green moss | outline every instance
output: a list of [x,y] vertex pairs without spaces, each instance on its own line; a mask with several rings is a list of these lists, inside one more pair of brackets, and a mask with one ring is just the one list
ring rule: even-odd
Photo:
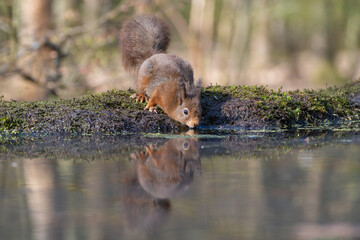
[[280,89],[275,91],[264,86],[241,86],[237,87],[231,86],[213,86],[209,87],[204,90],[204,95],[209,96],[211,95],[216,96],[221,94],[222,98],[237,98],[243,100],[249,100],[254,102],[255,108],[254,113],[264,120],[273,124],[288,127],[297,124],[310,124],[327,120],[352,120],[359,119],[360,108],[352,102],[352,97],[360,95],[360,84],[358,83],[348,84],[342,87],[333,87],[320,90],[307,90],[283,91]]
[[[57,132],[91,132],[95,127],[91,122],[91,118],[97,119],[105,113],[114,114],[114,118],[119,115],[126,116],[131,116],[133,111],[140,111],[145,107],[145,103],[138,103],[129,97],[135,91],[131,90],[113,90],[102,93],[94,94],[90,93],[79,98],[63,99],[44,101],[26,102],[28,101],[5,101],[0,98],[0,131],[15,131],[19,132],[26,131],[32,131],[39,132],[42,130],[54,130]],[[97,129],[97,131],[102,131],[106,132],[107,128],[102,125],[103,129]],[[64,120],[69,123],[63,124]],[[48,127],[53,125],[54,128]]]

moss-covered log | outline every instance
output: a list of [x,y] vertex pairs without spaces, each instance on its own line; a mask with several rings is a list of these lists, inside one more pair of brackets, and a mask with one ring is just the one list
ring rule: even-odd
[[[279,90],[275,91],[263,86],[211,86],[203,89],[201,99],[203,111],[201,128],[214,127],[234,127],[245,128],[288,127],[315,125],[326,123],[334,123],[360,119],[360,81],[340,87],[333,87],[320,90],[285,91]],[[134,91],[113,90],[104,93],[94,94],[90,93],[80,98],[30,102],[10,101],[0,100],[0,131],[14,133],[24,132],[29,133],[54,133],[94,133],[98,132],[105,133],[152,132],[173,133],[178,131],[182,126],[161,112],[157,114],[143,110],[145,104],[136,102],[129,97]]]

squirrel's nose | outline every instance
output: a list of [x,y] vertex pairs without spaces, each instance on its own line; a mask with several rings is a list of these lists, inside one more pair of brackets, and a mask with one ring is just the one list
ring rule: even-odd
[[188,121],[186,125],[191,128],[196,128],[199,124],[199,120],[198,119],[195,119]]

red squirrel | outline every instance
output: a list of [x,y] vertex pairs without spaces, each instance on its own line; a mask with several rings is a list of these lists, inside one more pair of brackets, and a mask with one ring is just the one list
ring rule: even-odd
[[144,190],[156,198],[165,199],[174,197],[187,188],[193,180],[195,173],[201,173],[201,162],[199,149],[200,145],[196,138],[178,138],[169,140],[161,146],[157,148],[151,145],[146,147],[146,152],[132,154],[132,158],[137,160],[137,169],[138,179],[140,184]]
[[142,15],[131,19],[123,24],[120,35],[120,45],[122,52],[122,59],[124,67],[136,81],[137,91],[132,97],[141,102],[146,101],[147,103],[145,110],[156,111],[156,104],[167,114],[172,118],[186,125],[191,128],[198,126],[201,118],[201,107],[200,103],[201,87],[201,79],[194,85],[193,71],[191,65],[183,59],[175,55],[166,53],[170,40],[170,35],[169,28],[166,23],[157,16],[149,15]]

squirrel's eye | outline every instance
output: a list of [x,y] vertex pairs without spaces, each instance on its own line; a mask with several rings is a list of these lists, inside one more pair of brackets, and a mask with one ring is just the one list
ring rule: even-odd
[[187,115],[188,115],[188,109],[186,107],[183,111],[184,114]]
[[187,150],[189,146],[189,144],[188,143],[184,143],[183,146],[184,150]]

